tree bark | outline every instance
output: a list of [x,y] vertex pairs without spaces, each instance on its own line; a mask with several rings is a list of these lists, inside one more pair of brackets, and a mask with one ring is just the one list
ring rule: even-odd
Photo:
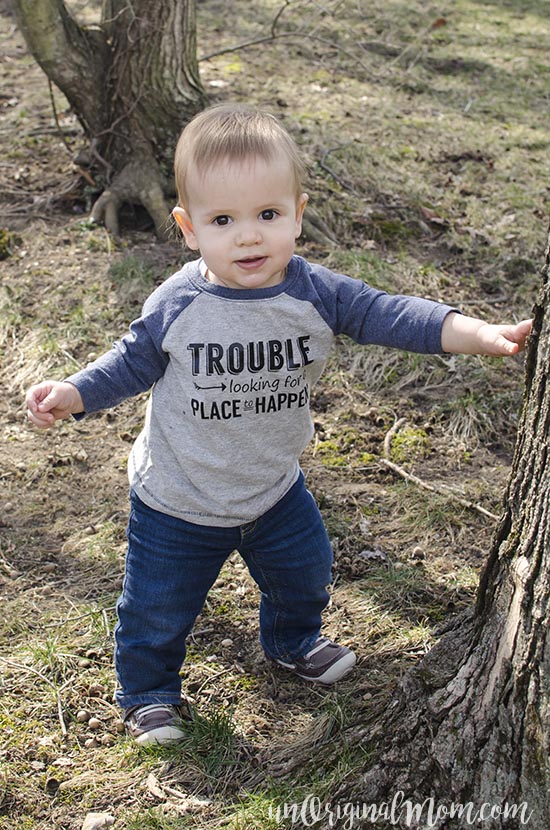
[[[550,473],[547,462],[550,427],[550,390],[547,385],[550,362],[550,252],[547,255],[540,298],[535,308],[534,329],[527,352],[525,394],[516,447],[502,514],[481,579],[475,608],[456,622],[425,658],[404,677],[382,723],[371,736],[376,762],[363,777],[361,792],[353,791],[353,796],[371,804],[398,797],[419,805],[432,798],[432,805],[454,805],[454,817],[443,809],[436,824],[406,823],[411,816],[402,806],[399,826],[457,828],[469,826],[458,806],[472,804],[474,810],[483,810],[488,819],[481,826],[517,830],[528,816],[531,830],[547,830],[550,823],[550,644],[546,633],[550,591]],[[424,803],[423,820],[427,817],[428,804]]]
[[180,131],[187,120],[204,106],[205,96],[199,76],[196,52],[195,0],[104,0],[100,28],[81,27],[71,16],[62,0],[14,0],[18,23],[32,54],[51,80],[61,89],[79,119],[90,142],[89,154],[82,158],[106,188],[92,210],[92,218],[104,221],[111,232],[118,233],[118,210],[123,201],[141,202],[151,215],[159,236],[166,236],[169,209],[164,196],[173,192],[171,171],[174,148]]
[[105,108],[104,91],[104,70],[109,58],[109,48],[100,32],[81,28],[69,14],[62,0],[17,0],[14,6],[19,27],[32,54],[51,81],[63,91],[87,134],[97,125],[101,124]]

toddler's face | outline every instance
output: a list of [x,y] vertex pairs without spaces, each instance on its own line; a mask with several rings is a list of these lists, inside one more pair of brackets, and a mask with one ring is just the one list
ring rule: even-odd
[[283,156],[271,161],[255,158],[241,162],[221,162],[200,176],[192,170],[187,186],[188,198],[185,208],[174,208],[174,215],[183,232],[188,246],[194,250],[199,250],[208,268],[208,278],[213,282],[233,288],[248,289],[264,288],[278,284],[284,279],[285,269],[294,252],[296,238],[300,235],[302,215],[307,201],[306,193],[297,198],[288,159]]

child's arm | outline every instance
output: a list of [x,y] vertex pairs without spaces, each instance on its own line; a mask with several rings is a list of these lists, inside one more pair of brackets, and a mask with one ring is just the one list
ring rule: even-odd
[[84,405],[80,393],[73,384],[67,382],[49,381],[49,380],[30,387],[26,395],[27,414],[28,420],[36,426],[43,429],[50,427],[58,420],[67,418],[74,414],[84,412]]
[[449,313],[444,321],[441,334],[442,348],[444,352],[460,354],[475,354],[495,356],[508,356],[517,354],[525,348],[526,340],[532,330],[532,320],[526,320],[514,325],[495,325],[456,313]]

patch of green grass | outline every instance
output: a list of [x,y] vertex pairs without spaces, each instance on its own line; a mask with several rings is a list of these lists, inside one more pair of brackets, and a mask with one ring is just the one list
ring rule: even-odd
[[463,566],[453,571],[445,576],[445,586],[450,590],[462,591],[465,590],[473,592],[477,589],[479,582],[479,573],[477,569],[470,566]]
[[108,521],[96,524],[90,525],[77,531],[66,541],[65,550],[76,556],[83,561],[90,562],[94,561],[103,563],[107,565],[121,566],[123,556],[126,546],[124,528],[122,524],[112,521]]
[[[197,826],[196,819],[193,815],[187,816],[177,816],[163,815],[157,806],[156,808],[140,809],[139,814],[125,817],[124,815],[120,817],[122,821],[121,830],[178,830]],[[119,824],[119,820],[117,820],[117,827]]]
[[143,303],[154,287],[155,274],[151,266],[142,258],[136,255],[130,254],[122,259],[114,262],[110,265],[108,274],[118,297],[119,304],[125,315],[131,317],[135,316]]
[[[31,816],[20,815],[17,819],[17,830],[36,830],[41,822]],[[13,818],[0,817],[0,830],[14,830]]]
[[236,734],[236,729],[231,712],[221,709],[214,709],[206,715],[196,711],[191,721],[182,721],[182,728],[185,736],[174,746],[148,748],[146,751],[154,756],[159,753],[164,756],[172,758],[179,763],[193,765],[213,783],[220,776],[236,764],[238,757]]
[[284,798],[289,796],[287,791],[276,793],[272,791],[263,792],[259,791],[242,797],[240,804],[228,814],[226,827],[231,830],[276,830],[282,826],[277,817],[277,806],[284,802]]
[[153,278],[153,273],[151,267],[142,259],[135,255],[129,255],[119,261],[112,263],[109,269],[109,276],[115,284],[122,285],[137,282],[150,285]]

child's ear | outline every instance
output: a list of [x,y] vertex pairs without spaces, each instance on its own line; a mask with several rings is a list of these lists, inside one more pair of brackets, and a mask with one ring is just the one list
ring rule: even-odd
[[195,235],[191,218],[185,209],[177,205],[172,211],[172,215],[183,233],[187,246],[192,250],[198,250],[199,246]]
[[296,212],[296,225],[295,238],[298,238],[300,236],[302,229],[302,220],[305,208],[307,204],[309,198],[306,193],[302,193],[297,201]]

